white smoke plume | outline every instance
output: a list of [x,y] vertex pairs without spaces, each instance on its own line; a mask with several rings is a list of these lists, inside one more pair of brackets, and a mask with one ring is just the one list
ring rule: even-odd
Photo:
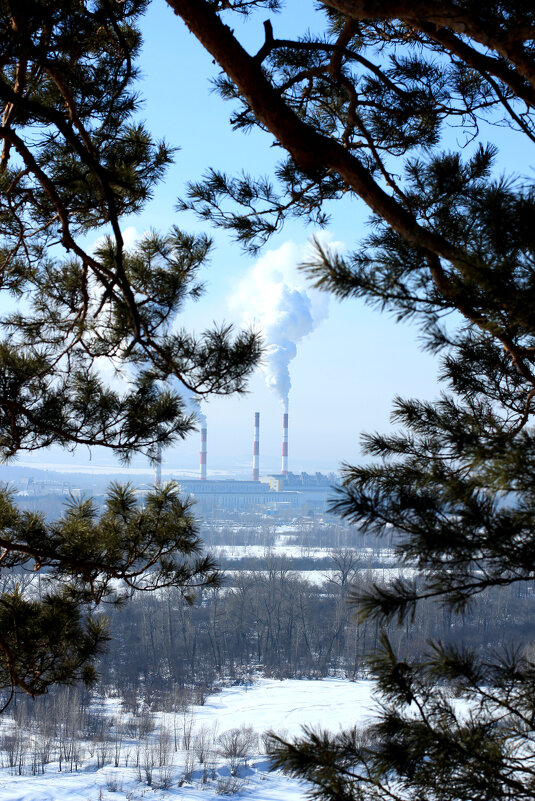
[[189,406],[195,413],[202,427],[206,426],[207,422],[207,417],[201,409],[200,400],[197,398],[191,398],[189,401]]
[[190,414],[194,413],[201,427],[205,426],[207,422],[207,419],[201,408],[201,399],[189,389],[180,381],[175,381],[176,389],[183,399],[186,406],[185,412]]
[[297,347],[303,338],[312,333],[328,313],[328,296],[306,285],[306,278],[297,270],[297,265],[308,257],[308,246],[301,246],[289,241],[276,250],[268,251],[253,267],[239,285],[238,291],[231,299],[231,305],[242,311],[244,323],[260,330],[264,337],[266,349],[262,366],[267,385],[279,396],[286,412],[291,387],[290,362],[297,356]]

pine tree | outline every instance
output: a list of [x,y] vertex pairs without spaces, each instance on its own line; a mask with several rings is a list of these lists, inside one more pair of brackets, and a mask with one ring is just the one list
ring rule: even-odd
[[[154,459],[159,448],[184,438],[197,423],[181,392],[196,397],[242,391],[261,349],[256,334],[221,325],[195,338],[174,324],[185,301],[196,299],[203,289],[197,275],[212,247],[208,236],[187,234],[176,227],[166,233],[151,232],[127,251],[121,231],[122,220],[142,209],[173,158],[173,148],[155,140],[136,118],[139,102],[135,85],[140,44],[139,18],[146,6],[145,0],[58,0],[7,0],[0,5],[0,101],[2,105],[0,169],[0,261],[4,309],[0,322],[0,455],[3,460],[47,446],[103,446],[127,461],[136,451]],[[142,509],[130,489],[113,486],[100,516],[90,501],[73,502],[59,521],[47,525],[42,515],[18,513],[7,488],[0,495],[2,593],[0,597],[0,687],[8,689],[8,701],[15,690],[41,695],[52,683],[94,679],[94,659],[107,638],[105,622],[95,612],[100,603],[121,600],[125,590],[149,590],[176,584],[188,597],[197,584],[216,581],[213,562],[201,556],[195,520],[173,486],[149,494]],[[124,389],[105,383],[103,365],[116,369]],[[40,583],[22,581],[29,570]]]
[[[395,531],[398,559],[417,570],[416,578],[353,591],[353,603],[361,617],[375,618],[383,628],[410,617],[417,604],[437,603],[459,614],[480,594],[514,584],[521,593],[531,593],[535,576],[534,411],[535,385],[535,188],[529,177],[503,176],[504,159],[492,142],[493,126],[510,128],[511,148],[522,138],[526,147],[535,141],[535,11],[531,2],[392,0],[324,0],[316,6],[324,21],[323,35],[304,34],[299,40],[276,39],[277,18],[264,23],[265,42],[256,54],[249,55],[225,21],[260,8],[283,7],[284,3],[167,0],[220,65],[219,91],[236,105],[231,121],[236,128],[258,127],[271,133],[288,155],[272,179],[208,172],[203,180],[192,184],[182,205],[231,230],[253,252],[291,215],[322,224],[338,199],[349,193],[364,200],[372,211],[373,233],[343,257],[316,244],[316,257],[303,267],[317,285],[342,297],[356,297],[421,325],[423,344],[440,358],[443,393],[435,403],[397,399],[393,414],[397,433],[365,436],[365,451],[375,459],[362,466],[345,466],[344,485],[334,506],[341,515],[380,537]],[[291,742],[272,738],[274,764],[311,783],[310,797],[332,801],[384,799],[477,800],[535,798],[535,669],[528,643],[505,644],[502,650],[488,654],[433,641],[427,653],[404,660],[393,651],[386,632],[369,665],[382,699],[379,714],[370,726],[335,735],[314,730]]]

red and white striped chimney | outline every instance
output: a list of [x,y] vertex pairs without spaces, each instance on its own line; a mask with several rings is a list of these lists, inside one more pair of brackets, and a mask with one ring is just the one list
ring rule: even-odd
[[157,455],[156,457],[155,468],[154,485],[156,489],[160,488],[162,483],[161,469],[162,467],[162,450],[161,443],[157,443]]
[[207,431],[206,422],[203,422],[201,429],[201,437],[200,460],[200,480],[207,480]]
[[286,411],[283,416],[283,427],[282,450],[282,465],[281,472],[282,476],[287,476],[288,472],[288,414]]
[[254,434],[253,457],[253,464],[252,481],[259,481],[259,423],[260,415],[257,411],[254,418]]

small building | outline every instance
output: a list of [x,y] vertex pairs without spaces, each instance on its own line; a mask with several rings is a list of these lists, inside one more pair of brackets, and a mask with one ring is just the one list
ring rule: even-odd
[[286,496],[295,495],[297,504],[301,508],[306,507],[312,510],[323,512],[327,511],[329,501],[335,494],[335,489],[339,484],[339,478],[334,472],[327,475],[318,472],[311,474],[304,472],[297,474],[289,472],[285,475],[279,474],[267,475],[261,478],[259,482],[267,484],[272,492],[281,493]]

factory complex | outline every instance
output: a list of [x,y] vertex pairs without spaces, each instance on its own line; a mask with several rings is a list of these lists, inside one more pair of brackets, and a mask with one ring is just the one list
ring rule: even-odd
[[[304,472],[297,474],[288,471],[288,411],[283,413],[281,472],[264,476],[260,475],[260,412],[254,414],[254,433],[252,455],[252,480],[239,480],[229,479],[219,480],[208,478],[208,466],[207,451],[208,439],[206,422],[201,423],[201,439],[199,479],[177,479],[184,494],[191,496],[203,514],[213,514],[219,512],[261,511],[272,513],[295,510],[302,514],[327,511],[328,499],[333,496],[333,488],[338,482],[338,477],[333,472],[327,475],[320,473],[309,474]],[[161,460],[157,461],[154,484],[159,485],[161,478]]]

